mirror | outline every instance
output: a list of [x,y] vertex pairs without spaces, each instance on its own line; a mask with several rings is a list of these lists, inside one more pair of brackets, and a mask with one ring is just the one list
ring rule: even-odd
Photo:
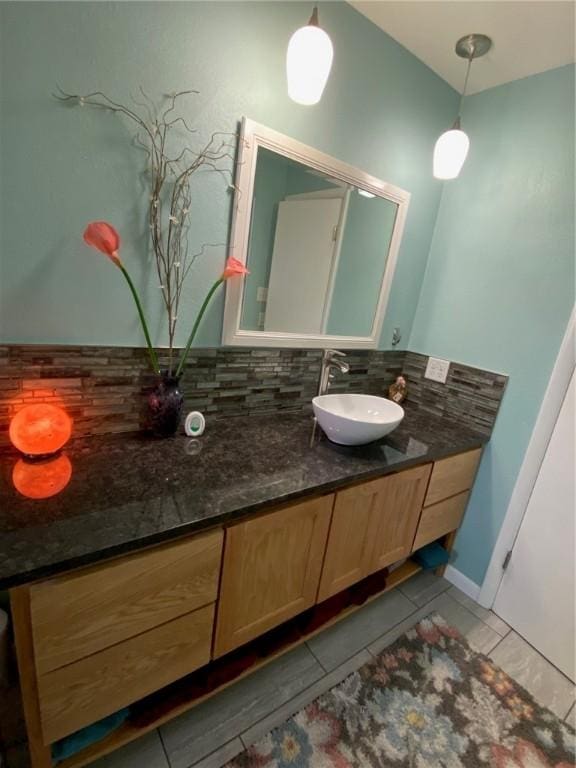
[[348,348],[373,348],[377,346],[409,198],[407,193],[271,130],[245,120],[243,126],[231,254],[247,265],[251,273],[241,281],[228,281],[223,343],[269,346],[344,346]]

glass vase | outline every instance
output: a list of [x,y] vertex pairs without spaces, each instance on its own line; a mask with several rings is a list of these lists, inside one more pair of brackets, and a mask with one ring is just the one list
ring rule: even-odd
[[148,396],[148,423],[153,434],[159,437],[170,437],[176,435],[180,423],[184,399],[179,387],[180,379],[167,371],[163,371],[156,386]]

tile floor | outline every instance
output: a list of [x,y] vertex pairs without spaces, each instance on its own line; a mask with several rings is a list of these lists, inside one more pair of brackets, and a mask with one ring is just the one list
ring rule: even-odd
[[485,610],[445,580],[424,572],[371,603],[301,646],[156,731],[94,764],[95,768],[219,768],[238,753],[361,666],[430,612],[436,611],[465,635],[473,648],[488,655],[503,669],[533,694],[540,703],[576,725],[575,686],[491,611]]
[[93,765],[97,768],[218,768],[252,743],[361,666],[430,612],[436,611],[464,634],[473,648],[489,656],[503,669],[534,695],[537,700],[561,717],[576,723],[576,686],[495,615],[477,604],[448,582],[429,573],[423,573],[383,596],[279,659],[155,732]]

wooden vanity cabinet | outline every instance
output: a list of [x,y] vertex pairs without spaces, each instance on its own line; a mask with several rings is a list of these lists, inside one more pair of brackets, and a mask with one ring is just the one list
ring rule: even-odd
[[334,499],[331,494],[258,516],[227,528],[224,553],[219,602],[213,654],[216,658],[242,645],[300,613],[315,604]]
[[407,556],[411,551],[432,467],[428,464],[354,486],[337,493],[334,508],[318,596],[319,601],[325,600],[369,575]]
[[434,463],[417,530],[412,552],[455,531],[461,523],[467,504],[470,491],[473,485],[483,449],[475,449],[470,451],[440,460]]
[[[372,597],[394,587],[421,570],[414,560],[399,564],[413,551],[435,540],[450,549],[467,503],[481,455],[481,448],[345,488],[335,493],[281,506],[243,521],[38,582],[11,589],[10,595],[20,676],[33,768],[53,768],[49,744],[177,681],[211,662],[224,669],[230,660],[220,658],[327,599],[342,592],[341,616],[358,607],[352,593],[346,605],[346,589],[392,564],[398,565]],[[64,761],[61,768],[80,768],[188,709],[222,687],[217,685],[195,700],[182,702],[177,698],[148,723],[129,722],[101,742]],[[264,655],[253,667],[269,661]]]
[[223,542],[222,528],[43,581],[10,590],[16,642],[28,731],[36,734],[32,747],[34,768],[50,764],[48,745],[158,690],[209,662]]

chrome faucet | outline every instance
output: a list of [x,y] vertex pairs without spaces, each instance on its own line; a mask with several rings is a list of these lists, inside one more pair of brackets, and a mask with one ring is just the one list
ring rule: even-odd
[[334,378],[333,370],[335,369],[344,374],[348,373],[350,368],[349,364],[337,358],[346,356],[344,352],[332,349],[326,349],[323,354],[321,370],[318,388],[318,396],[326,394],[330,384],[330,380]]

